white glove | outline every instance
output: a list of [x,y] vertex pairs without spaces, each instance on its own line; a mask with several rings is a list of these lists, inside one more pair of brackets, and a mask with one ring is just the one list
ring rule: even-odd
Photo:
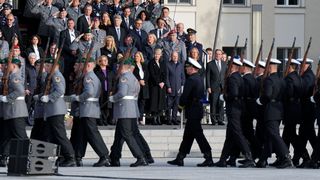
[[112,96],[110,96],[109,99],[110,102],[115,102],[114,99],[114,97]]
[[6,96],[1,96],[1,101],[5,103],[9,102],[8,101],[8,100]]
[[45,95],[41,97],[40,100],[45,103],[48,103],[49,102],[49,98],[48,95]]
[[219,97],[220,101],[225,101],[223,94],[222,93]]
[[33,100],[38,101],[39,101],[39,95],[34,95],[33,98]]
[[181,86],[181,94],[182,94],[184,90],[184,86]]
[[314,99],[314,96],[312,96],[311,95],[310,100],[312,103],[316,103]]
[[257,104],[260,105],[264,105],[260,102],[260,98],[259,97],[256,101]]

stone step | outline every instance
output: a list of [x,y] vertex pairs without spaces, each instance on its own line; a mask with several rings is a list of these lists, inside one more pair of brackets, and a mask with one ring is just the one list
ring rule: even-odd
[[[153,157],[160,158],[171,158],[175,157],[178,152],[180,144],[182,140],[183,130],[179,129],[141,129],[140,131],[148,143],[152,153]],[[213,157],[219,157],[224,143],[226,130],[223,128],[219,128],[215,129],[204,129],[204,133],[208,141],[212,148]],[[114,128],[110,129],[100,128],[100,132],[109,150],[113,142],[114,136]],[[187,157],[202,157],[198,144],[197,144],[195,140],[192,147],[191,152]],[[97,158],[96,154],[93,150],[88,144],[85,158]],[[122,157],[133,157],[127,145],[125,143],[122,152]],[[67,130],[68,137],[70,137],[70,130]],[[308,143],[308,150],[311,151],[311,147]],[[30,130],[27,130],[28,134],[30,134]]]

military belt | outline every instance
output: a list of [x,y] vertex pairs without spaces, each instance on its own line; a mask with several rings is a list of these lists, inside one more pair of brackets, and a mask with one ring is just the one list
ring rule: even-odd
[[21,97],[17,97],[16,100],[25,100],[25,97],[23,96],[19,96]]
[[90,98],[86,99],[86,101],[95,102],[99,101],[99,98]]
[[124,100],[137,100],[138,98],[134,96],[125,96],[121,99]]

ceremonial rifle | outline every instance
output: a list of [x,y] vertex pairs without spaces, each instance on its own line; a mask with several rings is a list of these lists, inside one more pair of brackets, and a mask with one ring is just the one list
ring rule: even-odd
[[310,37],[308,45],[304,55],[303,60],[300,66],[300,70],[299,75],[302,76],[304,72],[304,67],[305,67],[308,54],[309,49],[310,49],[312,38],[313,37]]
[[263,40],[261,40],[260,48],[259,49],[255,62],[255,66],[254,75],[258,74],[257,73],[257,69],[259,68],[257,68],[259,65],[260,58],[262,51],[263,44]]
[[243,48],[241,49],[240,60],[243,64],[244,57],[246,52],[247,46],[247,37],[245,40],[245,44]]
[[313,92],[313,94],[314,96],[317,91],[319,87],[320,79],[320,59],[319,59],[316,73],[316,77],[315,84]]
[[288,57],[288,61],[286,67],[285,74],[284,72],[284,77],[285,77],[289,74],[290,64],[291,64],[294,51],[295,44],[296,40],[296,37],[294,37],[294,40],[291,48],[290,53]]
[[273,47],[274,49],[275,38],[273,38],[272,44],[268,55],[266,63],[265,70],[262,77],[261,82],[260,94],[262,94],[263,90],[263,85],[264,81],[268,74],[270,63],[270,62],[272,55]]
[[42,79],[43,72],[45,60],[47,58],[47,54],[49,49],[50,39],[50,37],[48,37],[48,42],[47,40],[46,48],[42,56],[44,58],[41,58],[40,62],[40,66],[38,71],[37,80],[37,87],[35,91],[35,94],[37,94],[41,93]]

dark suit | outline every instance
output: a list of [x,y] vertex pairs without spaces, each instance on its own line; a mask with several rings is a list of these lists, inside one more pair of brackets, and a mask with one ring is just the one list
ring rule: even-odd
[[98,4],[94,2],[92,5],[93,9],[93,16],[99,17],[102,16],[103,13],[105,12],[109,12],[109,8],[107,4],[106,6],[106,4],[101,2],[101,3]]
[[210,106],[210,116],[212,124],[214,124],[218,121],[223,121],[224,115],[223,102],[220,101],[219,98],[220,95],[224,85],[224,77],[227,66],[225,62],[221,61],[221,69],[219,73],[219,71],[216,62],[216,60],[213,60],[207,64],[206,75],[206,83],[207,89],[211,87],[211,94],[209,94]]
[[168,30],[164,29],[163,28],[161,35],[160,33],[160,37],[158,33],[158,28],[157,28],[152,30],[148,33],[154,34],[157,38],[158,39],[162,39],[162,36],[167,33],[168,33]]
[[132,30],[130,30],[129,34],[133,37],[134,43],[134,45],[138,50],[139,51],[143,52],[144,50],[144,46],[143,46],[146,42],[148,34],[147,36],[147,34],[144,30],[140,30],[141,35],[140,35],[138,30],[134,29]]
[[[90,25],[90,23],[89,25],[85,15],[83,15],[79,17],[76,24],[77,24],[77,28],[76,28],[80,33],[80,34],[84,33],[89,29]],[[92,19],[91,20],[92,22]]]
[[[66,81],[66,94],[70,94],[71,87],[73,83],[73,78],[69,78],[71,77],[69,76],[73,74],[73,67],[77,58],[75,55],[71,54],[72,50],[70,48],[71,44],[72,44],[70,36],[69,29],[67,29],[60,32],[60,38],[59,43],[60,43],[59,47],[61,47],[62,46],[62,42],[64,39],[64,43],[62,51],[62,57],[64,57],[64,69],[63,74]],[[75,38],[79,36],[80,34],[80,32],[76,30],[74,30]]]
[[[25,60],[26,58],[27,60],[30,53],[34,53],[35,51],[33,46],[32,45],[30,46],[25,50],[24,56]],[[40,58],[43,58],[44,53],[44,49],[43,51],[42,47],[38,46],[38,50],[39,52]]]
[[266,139],[265,140],[265,146],[262,155],[261,160],[267,160],[267,159],[271,152],[269,152],[271,148],[275,152],[278,157],[282,159],[288,155],[289,151],[286,145],[281,137],[279,132],[280,132],[279,128],[280,122],[283,118],[283,108],[282,99],[285,85],[283,80],[279,78],[278,73],[271,73],[263,82],[263,90],[260,99],[261,104],[263,104],[264,108],[264,131]]
[[128,22],[128,26],[129,25],[128,27],[125,20],[125,18],[122,14],[121,18],[122,16],[122,20],[121,27],[122,27],[129,33],[130,30],[134,29],[134,19],[130,17],[128,17],[129,24]]
[[224,96],[226,103],[226,110],[228,121],[226,133],[226,137],[220,158],[220,161],[226,161],[230,154],[234,148],[239,148],[243,154],[247,156],[247,155],[251,153],[247,140],[244,136],[241,126],[240,118],[242,113],[243,105],[243,101],[242,99],[244,95],[244,82],[239,72],[233,72],[226,80],[226,93]]
[[143,115],[145,111],[145,104],[147,99],[149,99],[149,87],[148,83],[149,77],[149,73],[148,68],[146,64],[142,64],[142,70],[144,73],[144,77],[142,78],[139,73],[140,70],[138,66],[136,65],[133,72],[134,76],[136,77],[138,81],[143,80],[145,81],[145,85],[143,87],[140,83],[140,89],[138,101],[138,105],[140,114],[140,120],[142,120]]
[[127,33],[125,29],[121,27],[120,28],[120,40],[117,35],[116,27],[112,26],[114,27],[110,27],[107,32],[107,35],[109,35],[113,36],[117,46],[117,48],[121,48],[119,47],[124,46],[124,40],[127,35]]
[[201,120],[203,116],[203,108],[202,104],[199,100],[203,97],[204,89],[204,85],[202,79],[198,73],[194,73],[187,78],[185,85],[184,91],[181,96],[179,103],[179,106],[185,107],[186,120],[187,119],[182,141],[180,145],[179,152],[185,155],[190,153],[191,147],[193,142],[195,138],[203,154],[211,153],[211,148],[206,138],[203,133],[203,130],[201,126]]

